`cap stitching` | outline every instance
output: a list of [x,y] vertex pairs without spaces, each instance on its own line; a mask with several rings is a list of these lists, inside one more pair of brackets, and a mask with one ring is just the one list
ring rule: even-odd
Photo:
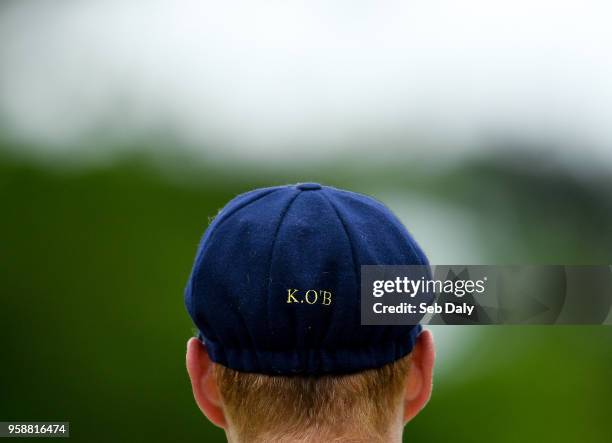
[[[361,202],[369,207],[379,210],[384,210],[388,212],[391,219],[395,221],[397,225],[397,229],[403,234],[407,234],[411,238],[413,238],[410,232],[404,224],[391,210],[383,201],[371,195],[337,188],[329,187],[340,193],[349,196],[354,196],[365,197],[373,202],[363,201]],[[427,266],[429,264],[424,253],[418,244],[415,246],[412,242],[408,242],[408,247],[421,265]],[[372,202],[376,204],[379,207],[372,206]]]
[[[338,348],[303,348],[258,350],[254,348],[237,348],[222,346],[217,342],[207,340],[207,345],[211,346],[210,351],[212,360],[238,371],[254,372],[267,374],[271,373],[284,375],[301,374],[315,374],[319,375],[327,373],[343,374],[382,366],[392,362],[406,355],[412,351],[422,330],[421,325],[415,325],[405,335],[391,338],[391,340],[366,346],[345,346]],[[277,367],[267,359],[271,357],[285,358],[292,355],[301,356],[311,353],[317,362],[309,360],[304,367],[300,364],[296,367],[294,363]],[[336,358],[340,353],[349,352],[355,357],[360,356],[364,358],[358,363],[348,363],[341,368],[330,366],[329,362],[323,363],[326,358]],[[250,365],[245,358],[249,356],[254,356],[258,363],[257,368]],[[389,352],[383,354],[379,352],[381,345]],[[266,359],[265,364],[261,365],[260,355]]]
[[345,222],[343,218],[340,214],[335,204],[332,202],[330,197],[324,191],[325,199],[329,204],[332,208],[334,212],[341,224],[347,238],[351,252],[351,256],[353,263],[353,267],[354,269],[358,287],[360,286],[360,282],[358,280],[359,274],[357,271],[357,262],[354,249],[352,242],[351,236],[349,235],[347,227]]
[[[347,239],[351,253],[351,258],[353,262],[353,267],[355,275],[356,285],[358,291],[360,287],[360,275],[357,269],[357,261],[352,241],[345,223],[343,219],[340,215],[338,210],[325,191],[323,190],[324,199],[330,206],[334,212],[340,223],[347,238]],[[330,329],[328,325],[328,329],[324,335],[323,342],[326,343]]]
[[[296,194],[290,200],[281,214],[279,220],[278,224],[275,231],[271,247],[269,263],[268,276],[266,304],[266,310],[268,330],[271,336],[273,334],[270,325],[271,325],[270,318],[269,319],[270,311],[270,306],[271,277],[272,267],[274,259],[274,254],[279,233],[286,216],[295,200],[301,195],[301,191],[297,190]],[[259,366],[262,366],[260,362],[258,361]]]
[[404,325],[405,328],[410,328],[406,335],[397,336],[393,336],[388,340],[383,341],[366,345],[346,345],[339,347],[329,347],[325,346],[315,347],[296,347],[289,349],[260,349],[245,347],[238,347],[223,345],[219,342],[205,337],[208,341],[217,346],[221,346],[225,349],[236,351],[249,351],[267,353],[285,353],[297,351],[309,351],[316,352],[318,351],[333,352],[345,350],[363,350],[378,349],[381,344],[404,343],[404,339],[414,334],[417,336],[422,332],[417,329],[423,325],[418,324],[414,325]]

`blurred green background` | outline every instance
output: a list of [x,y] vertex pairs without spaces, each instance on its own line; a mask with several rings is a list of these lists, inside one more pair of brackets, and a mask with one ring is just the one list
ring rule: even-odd
[[[224,441],[224,434],[207,422],[195,405],[184,366],[185,344],[194,331],[183,305],[183,291],[201,234],[220,208],[234,196],[256,187],[312,181],[370,194],[385,202],[409,228],[434,264],[609,264],[612,260],[612,79],[612,5],[594,0],[552,0],[401,2],[308,2],[305,6],[283,1],[130,0],[4,1],[0,10],[0,421],[71,421],[71,439],[81,442]],[[405,441],[609,442],[612,389],[612,328],[601,326],[433,326],[438,352],[433,396],[427,408],[406,428]]]
[[[0,151],[1,249],[0,347],[3,351],[0,369],[0,417],[4,420],[69,420],[74,441],[224,441],[224,434],[207,423],[194,404],[184,366],[185,341],[194,331],[183,306],[182,293],[200,235],[221,206],[236,194],[260,186],[314,180],[375,195],[395,208],[435,262],[461,259],[503,263],[605,263],[610,261],[612,214],[607,175],[580,180],[559,169],[544,173],[535,160],[518,168],[502,157],[473,159],[437,174],[420,174],[421,164],[391,162],[374,167],[337,161],[292,168],[226,167],[190,164],[178,178],[163,172],[164,159],[126,154],[108,165],[77,169],[38,164],[18,155],[8,141]],[[407,441],[608,441],[612,370],[612,328],[600,326],[498,327],[433,326],[439,353],[432,402],[406,430]],[[452,237],[465,235],[455,221],[468,215],[478,235],[470,240],[473,251],[455,250]],[[438,229],[429,229],[430,222],[447,230],[443,245],[438,243]],[[416,194],[421,200],[414,208],[414,224],[409,213]],[[436,204],[436,210],[423,205],[422,201]],[[441,213],[440,207],[455,208]]]

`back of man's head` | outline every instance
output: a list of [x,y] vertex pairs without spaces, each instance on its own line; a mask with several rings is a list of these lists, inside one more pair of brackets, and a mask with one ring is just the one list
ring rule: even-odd
[[242,442],[299,441],[333,441],[340,438],[371,442],[391,441],[388,434],[395,431],[400,417],[402,395],[410,364],[409,356],[379,368],[346,375],[302,376],[274,376],[251,373],[243,373],[215,364],[213,371],[223,402],[224,410],[236,440]]
[[434,355],[431,335],[418,326],[364,326],[360,324],[360,271],[362,265],[428,265],[425,255],[403,226],[385,206],[370,197],[312,183],[261,189],[238,196],[223,208],[203,236],[185,293],[186,306],[199,331],[198,337],[188,343],[187,365],[195,398],[202,411],[214,423],[224,428],[230,442],[301,441],[400,441],[403,424],[415,416],[429,399]]

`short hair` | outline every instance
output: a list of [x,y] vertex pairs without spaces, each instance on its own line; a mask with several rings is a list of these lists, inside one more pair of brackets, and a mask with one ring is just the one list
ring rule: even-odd
[[282,376],[240,372],[215,363],[213,370],[220,392],[227,420],[239,441],[262,442],[291,440],[318,441],[351,441],[357,439],[375,442],[389,441],[387,436],[397,415],[410,365],[410,354],[382,367],[344,375],[302,376],[298,375]]

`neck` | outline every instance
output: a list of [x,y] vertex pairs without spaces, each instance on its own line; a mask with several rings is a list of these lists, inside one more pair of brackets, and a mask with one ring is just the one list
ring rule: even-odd
[[[362,433],[337,433],[319,429],[308,429],[301,432],[293,432],[289,435],[284,433],[281,435],[270,433],[259,436],[254,440],[248,439],[249,443],[312,443],[324,441],[336,443],[401,443],[403,426],[391,426],[385,434],[369,435],[365,435]],[[235,434],[231,429],[226,429],[226,435],[228,443],[245,443],[248,441]]]

